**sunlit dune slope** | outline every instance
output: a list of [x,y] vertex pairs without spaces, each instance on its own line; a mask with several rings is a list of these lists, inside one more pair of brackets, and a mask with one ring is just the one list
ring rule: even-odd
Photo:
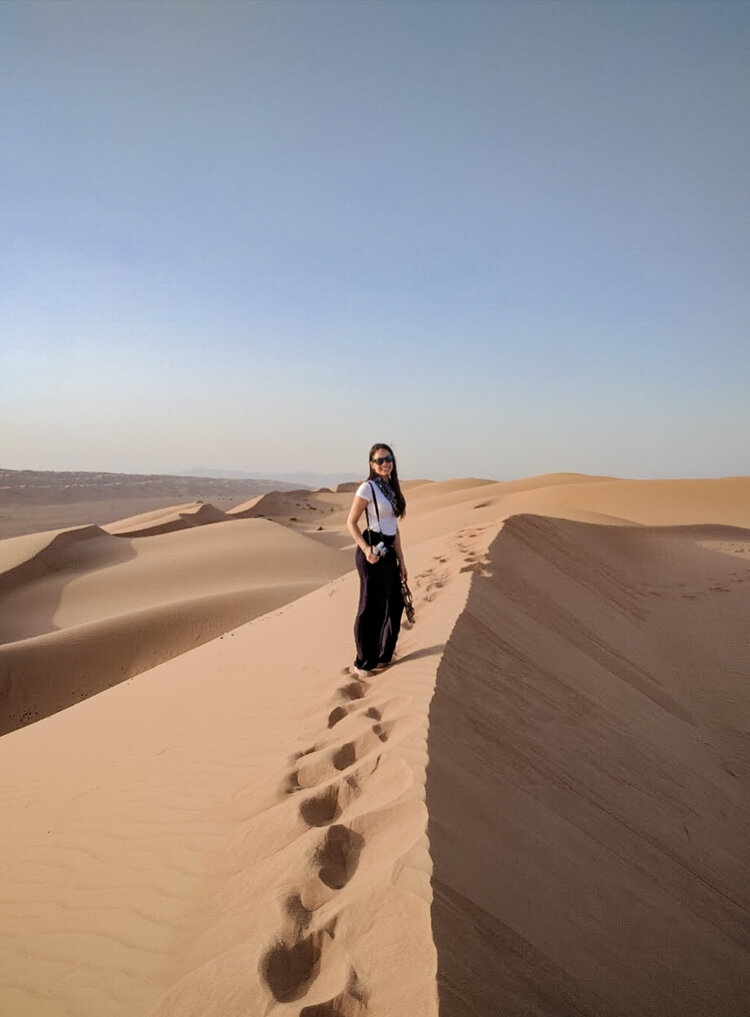
[[750,526],[750,478],[742,477],[711,480],[615,480],[607,478],[589,478],[574,474],[568,484],[565,474],[555,474],[519,481],[480,484],[457,492],[441,492],[438,485],[427,486],[410,497],[403,533],[411,539],[428,539],[462,524],[485,525],[516,514],[531,513],[584,521],[619,524],[667,525],[716,522],[728,525]]
[[351,495],[325,491],[315,491],[299,490],[284,492],[271,492],[250,500],[230,510],[228,514],[235,517],[279,517],[281,522],[293,517],[297,520],[311,512],[327,512],[331,507],[340,508],[350,503]]
[[467,594],[472,572],[462,570],[468,557],[482,557],[479,536],[449,535],[412,551],[412,569],[420,623],[400,640],[400,663],[373,683],[356,682],[340,672],[351,656],[351,624],[358,583],[354,573],[78,705],[0,739],[0,789],[3,805],[6,910],[0,920],[0,999],[16,1017],[192,1014],[196,1017],[245,1017],[250,1014],[351,1013],[437,1017],[436,956],[430,933],[430,872],[424,793],[428,704],[441,651]]
[[3,704],[3,732],[52,712],[151,667],[248,620],[291,601],[345,571],[349,562],[332,550],[262,519],[232,521],[137,538],[121,538],[92,527],[50,536],[36,543],[25,536],[0,543],[6,561],[15,562],[25,552],[33,555],[0,576],[0,690]]
[[328,547],[339,550],[351,545],[351,539],[344,526],[352,499],[351,491],[331,491],[323,489],[318,491],[273,492],[248,501],[228,511],[230,518],[267,518],[286,527],[305,534]]
[[478,576],[441,661],[430,717],[427,799],[434,885],[433,924],[438,952],[441,1017],[513,1013],[563,1015],[738,1015],[746,1013],[750,994],[747,851],[750,841],[748,723],[750,716],[750,648],[746,640],[750,597],[750,531],[727,527],[617,528],[522,516],[511,519],[493,543],[484,575]]

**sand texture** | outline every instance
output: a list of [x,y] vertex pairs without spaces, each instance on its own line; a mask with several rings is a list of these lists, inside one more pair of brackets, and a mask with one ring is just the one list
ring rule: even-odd
[[418,623],[402,631],[395,666],[363,681],[348,673],[358,584],[345,527],[352,485],[333,491],[268,492],[220,506],[185,499],[96,525],[69,526],[0,540],[0,824],[0,1013],[21,1017],[542,1017],[709,1017],[750,1013],[750,638],[750,479],[648,482],[559,474],[501,484],[477,478],[405,484],[409,507],[402,529]]

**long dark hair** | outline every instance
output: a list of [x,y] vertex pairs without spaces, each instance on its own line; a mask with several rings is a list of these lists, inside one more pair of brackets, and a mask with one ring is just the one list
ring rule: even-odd
[[389,445],[382,442],[373,445],[370,450],[368,458],[369,470],[368,480],[376,479],[379,475],[373,470],[372,461],[375,454],[379,449],[385,449],[393,458],[393,467],[390,475],[389,482],[396,495],[396,517],[402,517],[405,515],[406,505],[406,501],[400,486],[395,455]]

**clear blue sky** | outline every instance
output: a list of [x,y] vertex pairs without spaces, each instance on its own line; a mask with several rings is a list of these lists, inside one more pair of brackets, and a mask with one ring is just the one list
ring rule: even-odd
[[277,0],[273,2],[69,2],[0,3],[1,224],[0,253],[0,467],[170,472],[197,465],[260,471],[361,471],[372,440],[392,441],[404,476],[509,478],[556,470],[636,476],[712,476],[750,472],[750,3],[624,1]]

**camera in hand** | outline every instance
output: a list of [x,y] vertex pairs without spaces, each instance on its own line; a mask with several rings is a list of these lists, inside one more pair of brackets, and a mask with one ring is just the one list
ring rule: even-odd
[[380,557],[384,556],[388,553],[388,549],[382,540],[376,545],[372,549],[375,554]]

